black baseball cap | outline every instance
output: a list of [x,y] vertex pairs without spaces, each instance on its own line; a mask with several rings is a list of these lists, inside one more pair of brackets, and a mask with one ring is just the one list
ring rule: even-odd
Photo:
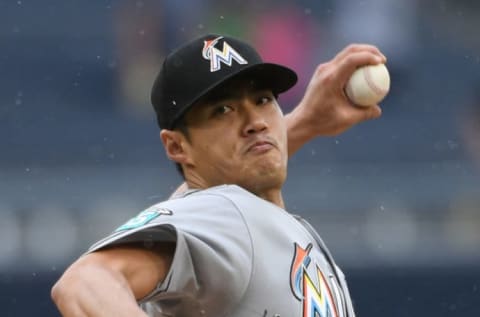
[[159,126],[163,129],[173,129],[179,118],[198,100],[226,81],[240,74],[250,76],[261,83],[263,87],[271,89],[273,93],[278,94],[286,91],[295,85],[297,81],[297,76],[295,72],[287,67],[271,63],[265,63],[253,47],[242,41],[232,37],[213,34],[208,34],[193,40],[169,54],[165,59],[161,69],[154,82],[151,94],[151,101],[156,113]]

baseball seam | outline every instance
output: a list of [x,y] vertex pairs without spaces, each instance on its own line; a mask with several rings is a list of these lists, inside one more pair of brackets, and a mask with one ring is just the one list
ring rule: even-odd
[[352,87],[350,83],[349,82],[346,86],[345,92],[346,94],[353,103],[353,99],[354,101],[355,99],[354,93]]
[[379,87],[375,84],[372,77],[371,70],[368,66],[364,70],[364,77],[367,83],[367,84],[374,93],[378,95],[383,95],[387,93],[387,91],[386,90]]

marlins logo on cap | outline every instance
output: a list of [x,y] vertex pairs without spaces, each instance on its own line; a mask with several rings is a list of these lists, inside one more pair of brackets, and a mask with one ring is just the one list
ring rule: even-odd
[[225,65],[231,66],[233,61],[234,60],[240,64],[248,64],[247,60],[244,58],[233,48],[224,40],[223,43],[223,47],[222,51],[214,47],[219,40],[223,38],[223,35],[212,40],[204,40],[204,46],[202,51],[202,55],[205,59],[210,60],[210,71],[213,72],[220,70],[222,61]]

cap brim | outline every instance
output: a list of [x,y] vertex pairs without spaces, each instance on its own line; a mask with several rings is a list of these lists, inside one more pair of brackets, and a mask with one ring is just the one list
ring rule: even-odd
[[251,74],[252,78],[254,78],[259,82],[266,88],[272,89],[273,93],[282,93],[288,90],[293,87],[296,83],[298,79],[296,73],[292,70],[288,68],[281,65],[269,63],[258,64],[252,65],[243,69],[229,78],[235,77],[241,75]]
[[298,78],[295,72],[289,68],[278,64],[270,63],[261,63],[259,64],[254,64],[244,67],[238,71],[232,73],[209,86],[198,95],[196,96],[186,105],[177,114],[172,122],[172,127],[175,125],[176,121],[200,99],[227,81],[236,77],[251,74],[252,78],[254,78],[265,88],[271,89],[274,94],[280,94],[292,88],[297,82]]

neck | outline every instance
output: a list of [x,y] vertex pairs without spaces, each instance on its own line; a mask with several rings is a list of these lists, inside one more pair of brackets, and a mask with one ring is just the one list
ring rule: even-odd
[[276,189],[272,189],[272,190],[260,193],[253,193],[256,195],[278,206],[283,209],[285,209],[285,207],[282,194],[280,190]]
[[[283,209],[286,208],[285,207],[281,190],[275,188],[261,191],[257,191],[247,188],[243,186],[239,185],[241,187],[249,191],[255,195],[276,205]],[[195,178],[191,179],[186,179],[187,189],[206,189],[215,185],[208,185],[200,179]],[[217,184],[218,186],[222,184]]]

